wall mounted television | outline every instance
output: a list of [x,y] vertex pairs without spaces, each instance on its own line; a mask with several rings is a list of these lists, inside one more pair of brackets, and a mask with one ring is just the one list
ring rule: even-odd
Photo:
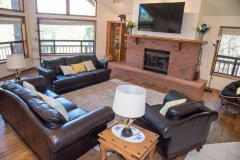
[[170,33],[181,33],[182,22],[184,11],[185,2],[178,2],[174,3],[158,3],[140,4],[139,9],[138,30],[141,31],[163,32]]

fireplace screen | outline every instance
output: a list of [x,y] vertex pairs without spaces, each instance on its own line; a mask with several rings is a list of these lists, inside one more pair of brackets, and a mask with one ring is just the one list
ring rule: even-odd
[[156,50],[150,49],[146,49],[145,52],[144,66],[144,70],[146,70],[158,73],[165,74],[167,75],[168,68],[169,62],[170,52],[166,51]]

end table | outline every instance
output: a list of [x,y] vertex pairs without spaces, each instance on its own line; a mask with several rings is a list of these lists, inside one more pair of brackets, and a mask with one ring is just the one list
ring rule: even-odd
[[[138,143],[131,143],[121,139],[113,134],[111,129],[113,126],[112,127],[107,129],[97,135],[100,137],[98,140],[100,143],[101,157],[102,160],[105,160],[107,156],[106,157],[106,152],[107,150],[111,150],[115,151],[120,154],[125,158],[128,160],[144,160],[147,156],[151,160],[152,160],[156,145],[157,144],[159,135],[156,134],[140,127],[135,125],[131,125],[134,127],[138,129],[144,133],[145,137],[145,138],[142,142]],[[117,124],[123,124],[123,122],[122,121]]]

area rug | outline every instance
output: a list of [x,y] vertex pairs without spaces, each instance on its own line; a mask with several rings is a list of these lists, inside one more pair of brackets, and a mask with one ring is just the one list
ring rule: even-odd
[[[88,111],[92,111],[102,106],[107,106],[112,107],[116,89],[116,87],[120,85],[131,84],[120,80],[114,79],[108,81],[97,84],[81,89],[66,93],[67,94],[62,94],[63,97],[69,100],[74,103],[79,107]],[[164,93],[159,92],[148,89],[145,88],[147,93],[146,95],[147,95],[146,101],[149,105],[153,105],[162,103],[165,95]],[[119,120],[121,118],[118,116],[116,116],[115,120]]]

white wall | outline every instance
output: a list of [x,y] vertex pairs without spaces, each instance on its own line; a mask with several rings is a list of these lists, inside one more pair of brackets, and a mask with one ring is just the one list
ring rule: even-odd
[[[105,55],[106,41],[106,31],[107,21],[112,20],[117,20],[117,16],[113,14],[109,8],[108,8],[100,1],[97,2],[97,17],[88,17],[74,16],[52,15],[40,14],[36,14],[36,9],[35,0],[24,0],[24,3],[25,13],[24,13],[1,11],[1,14],[9,14],[26,16],[26,22],[27,36],[28,44],[29,58],[26,59],[26,63],[27,65],[26,69],[35,66],[39,66],[39,54],[37,26],[37,17],[53,18],[70,19],[86,20],[87,19],[92,20],[96,20],[96,54],[98,58],[103,59],[104,55]],[[0,64],[0,78],[15,73],[7,71],[5,62],[4,64]]]
[[[220,26],[239,26],[240,28],[240,16],[203,16],[203,21],[205,22],[209,22],[212,28],[209,33],[208,33],[204,36],[204,40],[209,41],[209,43],[210,44],[205,45],[203,49],[203,54],[202,54],[200,75],[201,79],[204,79],[209,80],[210,78],[210,72],[214,54],[214,47],[210,42],[210,41],[214,40],[218,37],[219,29]],[[213,77],[210,87],[216,89],[220,90],[222,89],[228,84],[234,80],[231,79],[214,76]]]
[[138,20],[139,10],[139,4],[144,3],[155,3],[174,2],[185,2],[185,6],[182,25],[181,34],[165,33],[158,32],[154,32],[138,31],[136,26],[134,29],[133,32],[135,34],[145,35],[156,36],[164,37],[177,38],[194,40],[196,32],[194,32],[196,31],[192,28],[196,26],[198,22],[201,0],[154,0],[148,1],[150,0],[134,0],[133,15],[133,23],[134,21],[137,25]]

